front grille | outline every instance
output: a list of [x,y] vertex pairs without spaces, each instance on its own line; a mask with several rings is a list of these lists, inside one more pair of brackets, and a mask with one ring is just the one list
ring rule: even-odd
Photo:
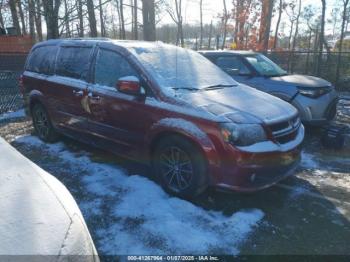
[[294,117],[294,118],[281,122],[269,125],[269,127],[272,133],[273,137],[277,142],[281,144],[285,144],[295,139],[296,136],[299,128],[301,124],[301,121],[299,117]]

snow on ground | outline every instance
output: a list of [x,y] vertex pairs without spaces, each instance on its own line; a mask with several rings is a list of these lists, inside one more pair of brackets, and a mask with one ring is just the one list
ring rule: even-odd
[[22,109],[17,111],[5,113],[0,115],[0,121],[11,119],[19,118],[24,117],[25,117],[25,113],[24,109]]
[[[264,217],[264,213],[258,209],[241,210],[228,216],[224,215],[220,212],[205,210],[189,202],[168,195],[155,183],[147,178],[137,175],[129,176],[126,171],[116,165],[93,162],[86,152],[72,152],[62,143],[47,145],[34,136],[24,136],[16,139],[16,143],[22,143],[32,147],[39,147],[52,156],[57,156],[72,166],[78,174],[84,174],[80,178],[85,191],[89,193],[92,197],[79,203],[81,209],[88,224],[90,219],[98,217],[99,224],[95,233],[95,243],[99,250],[100,255],[131,254],[149,255],[162,254],[201,254],[205,253],[226,254],[239,254],[239,247]],[[110,211],[106,214],[106,207]]]

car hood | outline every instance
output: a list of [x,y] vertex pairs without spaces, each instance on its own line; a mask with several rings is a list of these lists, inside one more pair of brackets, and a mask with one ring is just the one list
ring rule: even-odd
[[230,88],[226,88],[217,90],[203,91],[183,94],[181,98],[192,106],[198,107],[215,116],[220,117],[220,121],[232,121],[236,123],[273,123],[282,121],[294,117],[298,114],[296,109],[294,107],[278,98],[252,88],[243,84]]
[[276,82],[290,84],[300,87],[317,88],[329,86],[331,85],[331,83],[323,79],[311,76],[301,75],[287,75],[285,76],[275,77],[271,77],[270,80],[274,82]]

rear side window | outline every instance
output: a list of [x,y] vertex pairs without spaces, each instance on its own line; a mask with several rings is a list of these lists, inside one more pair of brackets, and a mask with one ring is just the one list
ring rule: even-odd
[[26,69],[28,71],[45,74],[50,75],[54,74],[54,68],[56,55],[58,48],[55,46],[44,46],[35,49],[30,56]]
[[139,78],[138,74],[125,58],[115,52],[102,49],[100,49],[97,55],[95,69],[95,83],[102,85],[111,87],[115,87],[117,82],[119,78],[127,76],[135,76]]
[[57,60],[56,73],[57,75],[69,77],[82,80],[87,80],[89,70],[90,56],[92,48],[90,47],[61,47],[59,53]]

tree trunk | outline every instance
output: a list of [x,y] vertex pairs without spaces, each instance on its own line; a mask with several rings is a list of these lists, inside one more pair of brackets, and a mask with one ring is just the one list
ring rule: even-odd
[[290,32],[288,39],[288,49],[290,52],[292,43],[292,38],[294,27],[294,19],[291,23],[291,27]]
[[44,14],[46,22],[47,28],[47,39],[52,39],[59,38],[58,19],[58,13],[61,2],[61,0],[43,0]]
[[4,28],[4,22],[2,12],[2,6],[0,6],[0,26],[3,30]]
[[12,18],[13,26],[16,30],[17,35],[21,35],[21,30],[18,17],[16,5],[16,0],[9,0],[9,5],[11,13]]
[[273,8],[273,0],[263,0],[262,7],[260,24],[259,37],[259,43],[261,47],[264,51],[268,51],[269,35],[270,37],[271,24]]
[[222,49],[224,49],[226,44],[227,30],[228,16],[226,4],[226,0],[223,0],[224,10],[224,18],[223,22],[224,30],[223,38]]
[[326,4],[326,0],[321,0],[322,2],[322,10],[321,23],[321,27],[319,39],[319,51],[317,65],[317,75],[319,76],[321,72],[321,67],[323,52],[324,39],[325,23]]
[[41,14],[41,4],[40,0],[37,0],[33,2],[35,6],[36,11],[35,14],[35,24],[38,37],[39,42],[40,41],[43,41],[42,29]]
[[203,0],[200,0],[200,34],[199,49],[202,49],[203,41]]
[[68,9],[67,0],[64,0],[65,15],[64,19],[66,30],[66,35],[67,37],[71,37],[71,34],[69,22],[69,18]]
[[126,39],[125,24],[123,8],[124,7],[123,0],[120,0],[120,13],[121,29],[121,37],[122,39]]
[[103,9],[102,2],[103,1],[99,0],[99,14],[100,18],[101,30],[101,36],[104,37],[105,37],[106,34],[105,29],[104,19],[103,14]]
[[180,41],[181,45],[181,47],[183,47],[185,46],[184,41],[183,26],[182,9],[182,0],[175,0],[176,9],[177,23],[178,31],[177,33],[178,37],[178,41]]
[[343,8],[342,23],[341,30],[341,34],[339,42],[339,46],[337,59],[336,78],[336,86],[338,85],[339,81],[340,74],[341,56],[342,49],[346,25],[347,15],[347,7],[349,3],[349,0],[344,0],[343,4],[344,4]]
[[281,20],[283,8],[283,0],[280,0],[279,7],[279,13],[277,23],[276,25],[275,36],[273,49],[276,49],[278,41],[278,33]]
[[208,48],[210,51],[211,47],[212,34],[213,26],[213,21],[211,20],[210,28],[209,33]]
[[137,40],[138,40],[138,0],[134,0],[133,14],[134,26],[134,39]]
[[156,39],[156,35],[155,16],[155,5],[154,0],[143,0],[142,3],[143,23],[143,36],[145,41],[155,41]]
[[87,4],[88,14],[89,23],[90,31],[90,36],[93,37],[97,37],[97,32],[96,19],[94,9],[94,5],[93,0],[87,0]]
[[35,14],[35,9],[34,0],[28,0],[28,4],[29,18],[29,32],[32,39],[35,40],[35,24],[34,26],[35,20],[34,22]]
[[3,30],[5,28],[4,23],[3,16],[2,12],[4,3],[3,4],[3,0],[1,0],[0,3],[0,26]]
[[18,8],[18,9],[20,16],[22,27],[22,34],[25,35],[27,34],[26,28],[26,24],[23,11],[22,6],[21,0],[17,0]]
[[301,12],[301,4],[302,6],[301,0],[299,0],[299,5],[298,12],[296,20],[296,25],[295,32],[293,40],[292,50],[294,51],[296,46],[296,43],[299,31],[299,20]]
[[79,22],[78,31],[79,37],[84,37],[84,26],[83,11],[83,7],[82,0],[78,0],[77,2],[78,8],[78,14]]
[[120,11],[120,7],[119,0],[116,0],[117,10],[118,17],[119,31],[119,39],[122,39],[122,35],[121,24],[122,24],[121,20]]

